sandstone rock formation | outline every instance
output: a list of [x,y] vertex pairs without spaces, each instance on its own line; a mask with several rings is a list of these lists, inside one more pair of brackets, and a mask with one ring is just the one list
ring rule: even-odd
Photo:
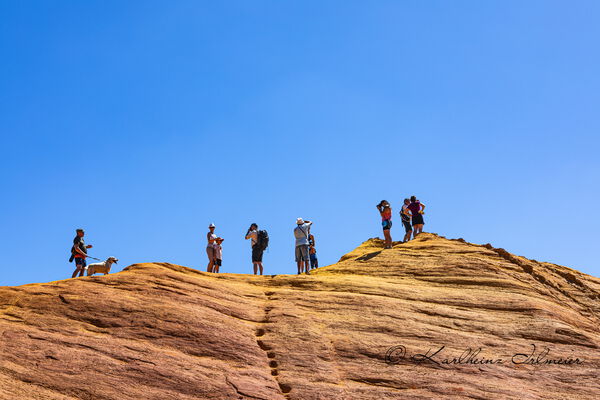
[[384,251],[380,239],[369,240],[334,264],[307,275],[258,276],[229,274],[210,274],[171,264],[134,264],[121,273],[0,289],[0,399],[299,399],[600,399],[600,280],[562,266],[529,260],[495,248],[423,233],[418,239]]

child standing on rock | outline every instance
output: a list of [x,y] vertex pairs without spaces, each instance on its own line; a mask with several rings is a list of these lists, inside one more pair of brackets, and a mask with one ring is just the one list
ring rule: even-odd
[[315,245],[315,240],[313,235],[309,233],[309,238],[308,236],[309,243],[309,247],[310,269],[314,269],[318,268],[318,262]]
[[224,240],[223,238],[219,237],[217,238],[216,238],[214,247],[215,251],[215,259],[213,268],[213,272],[218,273],[219,273],[220,267],[222,264],[222,247],[221,245]]

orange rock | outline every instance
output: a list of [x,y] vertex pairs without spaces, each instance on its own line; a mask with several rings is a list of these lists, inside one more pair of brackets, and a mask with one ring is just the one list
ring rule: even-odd
[[[0,399],[418,399],[463,398],[502,399],[600,399],[600,279],[561,266],[529,260],[489,246],[481,246],[424,233],[415,240],[384,251],[381,239],[370,239],[336,263],[307,275],[258,276],[230,274],[210,274],[171,264],[134,264],[121,273],[0,289]],[[558,359],[583,361],[569,364],[545,364]]]

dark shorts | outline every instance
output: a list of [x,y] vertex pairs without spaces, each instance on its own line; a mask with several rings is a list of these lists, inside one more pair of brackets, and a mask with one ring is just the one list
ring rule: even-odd
[[382,223],[383,230],[390,230],[392,226],[392,221],[390,220],[383,220]]
[[412,231],[412,227],[410,221],[405,221],[403,220],[402,222],[406,232],[407,233]]
[[87,264],[86,265],[86,260],[83,258],[75,257],[77,258],[74,258],[76,266],[85,268]]
[[412,226],[419,225],[419,224],[423,225],[424,224],[424,220],[422,215],[421,214],[417,214],[412,216]]
[[219,266],[223,265],[222,264],[222,260],[220,259],[215,259],[214,264],[214,265]]
[[309,261],[309,246],[307,245],[297,245],[295,249],[295,258],[296,262],[307,261]]
[[253,247],[252,250],[252,262],[262,262],[262,259],[264,250],[256,247]]

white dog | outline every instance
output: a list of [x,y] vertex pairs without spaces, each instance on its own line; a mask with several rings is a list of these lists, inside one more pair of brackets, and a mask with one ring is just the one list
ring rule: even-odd
[[109,257],[106,261],[102,262],[89,264],[86,268],[87,270],[87,276],[91,276],[96,273],[104,273],[104,275],[108,274],[110,271],[112,264],[117,264],[118,259],[114,257]]

